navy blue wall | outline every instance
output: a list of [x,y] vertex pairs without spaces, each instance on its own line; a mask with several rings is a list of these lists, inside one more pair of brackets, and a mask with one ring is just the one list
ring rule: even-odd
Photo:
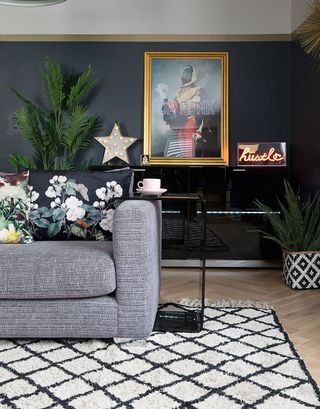
[[302,193],[316,192],[320,190],[320,66],[297,45],[293,42],[292,47],[292,125],[292,171],[295,179],[301,187]]
[[[95,74],[100,80],[89,102],[91,112],[101,116],[104,123],[104,132],[109,133],[115,120],[119,121],[124,134],[142,138],[130,150],[132,164],[138,164],[142,150],[143,126],[143,69],[144,51],[228,51],[230,60],[229,71],[229,118],[230,164],[236,165],[236,143],[242,141],[290,141],[290,78],[291,44],[286,42],[277,42],[179,43],[159,43],[125,42],[121,43],[83,42],[1,42],[0,47],[0,170],[10,170],[8,155],[17,149],[26,152],[31,152],[31,148],[22,138],[18,130],[12,128],[12,118],[20,103],[12,94],[8,87],[13,86],[30,99],[41,100],[40,70],[47,55],[68,69],[83,70],[91,63],[95,68]],[[103,148],[94,142],[92,147],[87,153],[87,157],[93,157],[96,164],[101,163]]]

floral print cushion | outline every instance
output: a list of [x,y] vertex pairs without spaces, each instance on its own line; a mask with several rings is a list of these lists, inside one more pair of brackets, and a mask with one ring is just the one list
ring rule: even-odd
[[28,181],[29,171],[16,174],[1,174],[0,179],[0,244],[26,244],[34,242],[31,234],[28,223],[28,217],[30,201],[30,197],[28,187]]
[[32,233],[36,240],[46,240],[51,239],[56,240],[71,239],[112,240],[113,217],[114,209],[117,204],[115,200],[129,193],[133,171],[127,169],[114,172],[49,171],[30,171],[29,186],[31,194],[30,214],[29,218]]

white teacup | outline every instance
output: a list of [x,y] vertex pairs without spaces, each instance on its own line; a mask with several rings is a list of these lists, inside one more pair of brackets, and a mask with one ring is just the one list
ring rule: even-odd
[[146,191],[159,191],[161,187],[161,179],[151,178],[146,178],[141,181],[138,182],[137,186],[141,189],[145,190]]

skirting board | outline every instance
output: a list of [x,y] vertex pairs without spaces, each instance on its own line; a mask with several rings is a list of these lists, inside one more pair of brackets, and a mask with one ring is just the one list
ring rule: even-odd
[[[207,259],[206,262],[206,267],[209,268],[281,268],[282,264],[281,260],[221,260]],[[201,268],[201,260],[197,259],[190,259],[186,260],[176,259],[161,260],[161,267],[180,267]]]

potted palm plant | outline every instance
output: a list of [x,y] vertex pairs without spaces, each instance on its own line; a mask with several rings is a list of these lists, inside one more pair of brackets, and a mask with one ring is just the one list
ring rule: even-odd
[[63,75],[61,67],[47,57],[42,74],[42,82],[46,96],[46,101],[39,105],[31,101],[19,93],[15,88],[11,88],[14,94],[25,104],[16,111],[18,126],[24,138],[31,143],[34,153],[32,159],[18,152],[14,153],[10,157],[11,164],[17,168],[22,168],[52,170],[67,170],[79,167],[84,169],[89,167],[89,162],[79,163],[79,157],[82,151],[90,145],[94,134],[101,128],[101,119],[97,116],[91,115],[84,103],[88,95],[94,86],[96,81],[92,77],[93,70],[90,65],[83,73],[72,73],[68,75]]
[[277,214],[268,206],[257,200],[255,203],[259,209],[263,211],[272,228],[274,234],[265,231],[261,231],[264,238],[274,241],[281,247],[283,254],[283,277],[286,284],[293,289],[305,289],[320,288],[320,193],[316,194],[314,198],[309,197],[305,204],[300,204],[299,196],[294,191],[286,180],[284,183],[285,192],[284,197],[285,201],[284,203],[279,200],[281,215]]

